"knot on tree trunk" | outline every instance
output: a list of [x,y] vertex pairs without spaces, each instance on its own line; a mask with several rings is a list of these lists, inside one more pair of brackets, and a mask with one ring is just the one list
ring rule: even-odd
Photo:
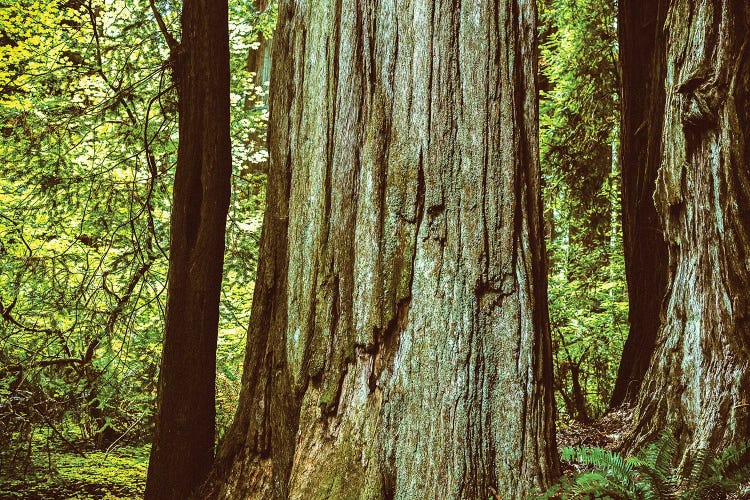
[[677,86],[676,91],[679,95],[682,123],[686,132],[700,133],[717,126],[719,117],[718,112],[721,108],[725,99],[725,94],[717,83],[716,79],[693,75]]

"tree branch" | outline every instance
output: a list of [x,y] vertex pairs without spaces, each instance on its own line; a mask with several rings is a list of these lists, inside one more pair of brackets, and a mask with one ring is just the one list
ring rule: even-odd
[[176,39],[172,36],[167,27],[165,23],[163,18],[157,8],[155,4],[155,0],[149,0],[150,6],[157,23],[162,34],[171,52],[173,52],[178,49],[179,44]]

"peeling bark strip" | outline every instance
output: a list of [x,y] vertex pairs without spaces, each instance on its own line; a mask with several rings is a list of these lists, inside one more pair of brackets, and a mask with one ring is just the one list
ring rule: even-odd
[[535,7],[534,0],[491,1],[391,0],[283,0],[273,54],[268,201],[239,410],[220,452],[214,475],[201,495],[228,498],[487,498],[493,488],[508,498],[522,498],[534,488],[546,487],[558,474],[554,434],[551,368],[537,142]]
[[636,445],[666,425],[676,429],[684,447],[715,446],[750,437],[750,288],[750,3],[744,0],[672,0],[667,18],[666,73],[666,102],[661,165],[654,197],[669,248],[669,284],[655,358],[645,380],[637,409],[639,423],[632,437]]

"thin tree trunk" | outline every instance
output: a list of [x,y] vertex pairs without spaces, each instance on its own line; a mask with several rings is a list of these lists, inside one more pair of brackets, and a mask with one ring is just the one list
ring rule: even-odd
[[667,285],[667,247],[653,200],[657,174],[661,161],[661,140],[664,115],[665,44],[663,31],[668,0],[622,0],[619,4],[618,23],[622,89],[621,112],[621,148],[623,237],[625,264],[629,301],[629,334],[624,347],[617,377],[609,407],[613,409],[624,403],[634,405],[639,393],[639,389],[652,357],[660,322],[660,312]]
[[587,410],[585,394],[580,382],[580,376],[581,370],[579,365],[571,363],[570,370],[572,389],[572,393],[576,418],[580,422],[584,424],[590,424],[591,421]]
[[[266,38],[262,32],[258,33],[257,46],[249,49],[246,61],[246,70],[254,74],[254,85],[260,89],[267,84],[270,78],[271,62],[272,40]],[[265,145],[267,128],[259,126],[247,138],[247,147],[256,152],[261,145]],[[256,174],[268,174],[268,160],[264,158],[259,161],[248,160],[249,170],[243,172],[243,174],[251,173]],[[245,105],[248,109],[259,105],[268,106],[268,94],[264,93],[260,96],[254,93],[246,100]],[[254,5],[258,13],[262,12],[269,7],[268,0],[255,0]]]
[[351,0],[281,1],[273,55],[268,199],[238,415],[220,449],[214,474],[200,496],[230,498],[488,498],[494,489],[506,498],[521,498],[534,489],[548,485],[558,474],[554,433],[550,342],[546,303],[546,279],[537,148],[535,9],[534,1]]
[[[246,62],[246,70],[254,73],[254,84],[259,87],[268,82],[270,75],[271,60],[272,40],[266,38],[262,32],[258,34],[257,43],[257,47],[250,49],[248,55]],[[255,0],[254,5],[257,11],[262,13],[269,7],[268,0]],[[263,99],[264,104],[268,104],[267,95]]]
[[167,311],[159,389],[159,409],[147,480],[146,498],[183,499],[206,478],[213,462],[215,431],[215,381],[216,351],[226,218],[230,196],[231,154],[229,127],[229,63],[227,2],[213,0],[185,0],[182,13],[182,42],[173,52],[174,74],[178,95],[180,137],[172,209]]
[[716,0],[710,1],[672,0],[667,17],[666,70],[666,101],[661,164],[654,198],[669,247],[669,283],[654,360],[644,381],[635,415],[638,423],[629,440],[634,447],[666,426],[676,431],[684,450],[709,445],[713,447],[750,437],[750,255],[750,4],[744,0]]

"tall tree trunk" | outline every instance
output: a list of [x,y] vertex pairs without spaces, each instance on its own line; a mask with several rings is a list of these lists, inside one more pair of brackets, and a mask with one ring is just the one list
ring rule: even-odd
[[554,433],[551,366],[537,145],[535,10],[534,0],[491,1],[287,0],[280,2],[272,71],[268,200],[238,414],[217,456],[217,465],[201,496],[229,498],[487,498],[494,489],[509,498],[520,498],[535,487],[547,485],[558,473]]
[[230,195],[231,151],[229,128],[229,62],[227,2],[215,0],[185,0],[182,13],[182,43],[173,49],[174,76],[178,94],[179,124],[180,134],[171,221],[170,260],[166,321],[159,389],[159,408],[146,488],[146,498],[183,499],[206,478],[213,462],[215,431],[215,385],[216,349],[226,221]]
[[675,429],[683,449],[712,446],[750,437],[750,240],[750,4],[744,0],[672,0],[667,17],[666,64],[666,101],[661,164],[654,198],[669,247],[669,283],[654,360],[646,376],[636,410],[637,425],[630,439],[635,446],[665,427]]
[[613,409],[624,403],[634,404],[638,397],[639,389],[652,357],[660,322],[660,312],[667,286],[667,247],[653,200],[657,174],[661,161],[661,141],[665,100],[664,83],[666,69],[665,54],[664,25],[668,0],[623,0],[619,3],[618,22],[622,88],[621,109],[621,148],[623,236],[624,252],[629,301],[629,334],[624,346],[617,378],[609,406]]

